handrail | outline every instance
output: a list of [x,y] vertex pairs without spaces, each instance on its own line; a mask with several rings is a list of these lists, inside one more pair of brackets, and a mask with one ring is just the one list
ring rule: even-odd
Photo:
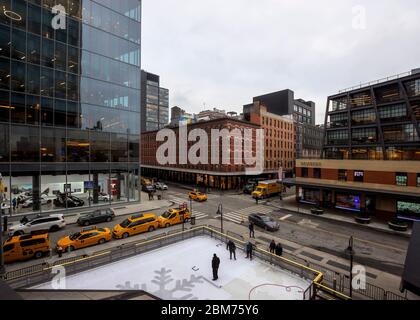
[[339,94],[346,92],[364,88],[364,87],[368,87],[372,85],[381,83],[386,81],[395,80],[403,77],[412,75],[414,73],[411,71],[407,71],[409,72],[406,72],[380,79],[371,81],[369,82],[359,84],[361,85],[351,87],[341,90],[339,90]]
[[[139,241],[131,242],[109,250],[100,252],[90,256],[82,256],[79,258],[75,257],[75,260],[51,265],[47,263],[47,267],[31,273],[20,273],[12,278],[5,277],[5,281],[17,280],[24,278],[28,279],[28,277],[51,270],[59,266],[69,266],[76,265],[82,262],[89,261],[106,256],[110,255],[117,249],[138,247],[139,246],[145,246],[151,244],[185,235],[189,233],[193,233],[198,230],[209,231],[213,237],[213,235],[217,235],[224,239],[229,239],[245,246],[246,242],[229,235],[220,232],[208,226],[197,226],[184,231],[180,231],[172,234],[165,234],[157,238],[149,240],[148,239]],[[287,265],[295,267],[314,275],[311,279],[312,294],[311,298],[315,297],[318,290],[326,291],[334,297],[341,299],[349,300],[350,298],[339,292],[325,286],[322,283],[324,279],[324,274],[320,271],[316,270],[305,265],[289,259],[282,257],[276,255],[256,246],[256,251],[263,254],[267,257],[273,258],[280,262],[284,263]]]

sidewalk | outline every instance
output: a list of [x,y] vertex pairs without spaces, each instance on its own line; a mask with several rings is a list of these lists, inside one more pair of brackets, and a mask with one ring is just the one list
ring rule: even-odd
[[[299,259],[304,262],[309,262],[331,271],[344,275],[348,275],[349,261],[333,255],[301,245],[297,243],[279,238],[279,237],[255,229],[255,239],[250,239],[257,247],[268,250],[269,243],[273,240],[282,244],[284,251],[284,257],[293,260]],[[396,276],[370,267],[366,267],[367,282],[375,286],[380,287],[387,291],[390,291],[401,296],[405,296],[399,290],[401,281],[401,277]],[[225,232],[227,230],[239,235],[246,241],[250,240],[248,227],[245,225],[240,225],[228,221],[224,221]],[[208,224],[220,229],[220,222],[214,220],[210,220]],[[420,297],[408,293],[408,299],[419,300]],[[244,248],[237,248],[241,250]]]
[[286,211],[297,214],[302,214],[322,219],[355,225],[362,228],[372,229],[377,231],[386,233],[405,237],[410,238],[412,233],[411,229],[405,232],[399,232],[391,230],[388,226],[387,222],[376,219],[373,218],[371,223],[367,225],[357,223],[354,219],[354,214],[349,214],[347,215],[343,213],[326,209],[324,209],[324,214],[320,215],[315,215],[311,213],[310,208],[308,210],[309,205],[300,204],[300,206],[297,205],[295,199],[295,195],[283,198],[283,202],[277,199],[265,202],[265,205],[269,206]]
[[[121,203],[110,207],[114,210],[116,216],[122,216],[152,211],[159,211],[163,208],[175,205],[173,201],[167,200],[156,200],[150,201],[146,199],[146,196],[142,196],[142,203],[129,204]],[[82,208],[78,211],[63,212],[66,222],[66,224],[70,225],[76,223],[80,215],[90,212],[100,208],[90,207],[92,208]],[[12,217],[8,216],[8,225],[10,226],[20,220],[20,218],[26,215],[28,218],[37,215],[37,213],[23,213],[13,215]],[[45,212],[41,215],[48,215],[50,212]],[[163,212],[156,212],[157,215]]]

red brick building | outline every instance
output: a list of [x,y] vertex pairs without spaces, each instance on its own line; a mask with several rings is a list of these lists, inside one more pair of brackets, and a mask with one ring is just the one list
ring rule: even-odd
[[266,106],[258,102],[254,102],[252,107],[248,105],[244,110],[244,118],[251,123],[258,125],[264,130],[265,144],[265,153],[264,157],[265,173],[271,175],[272,178],[277,178],[280,166],[286,174],[286,175],[291,176],[294,170],[296,152],[295,148],[296,144],[295,142],[296,136],[294,120],[286,116],[281,116],[268,112]]
[[[246,122],[231,118],[224,118],[191,124],[187,126],[188,135],[193,129],[201,129],[206,132],[209,140],[208,147],[208,163],[192,164],[189,159],[183,165],[179,150],[180,138],[180,128],[176,127],[169,129],[174,131],[176,138],[176,145],[172,146],[176,151],[176,163],[163,165],[158,162],[157,157],[157,150],[166,142],[157,142],[157,137],[158,131],[143,133],[141,137],[141,158],[142,176],[153,177],[165,180],[204,186],[212,188],[229,189],[241,188],[246,183],[249,178],[256,177],[248,174],[246,170],[255,166],[251,165],[246,165],[244,161],[240,164],[235,164],[234,157],[235,146],[234,139],[230,137],[230,142],[228,145],[230,149],[230,159],[229,164],[223,164],[222,160],[223,144],[223,138],[212,142],[211,135],[212,129],[222,130],[226,128],[230,132],[235,129],[239,129],[243,133],[245,129],[250,129],[252,133],[252,141],[248,142],[252,144],[252,157],[255,157],[257,148],[256,141],[256,137],[257,129],[261,129],[259,125]],[[211,158],[213,144],[219,144],[220,160],[217,164],[212,164]],[[244,140],[245,135],[242,134],[242,157],[244,160],[245,155],[243,151],[245,145]],[[188,152],[196,142],[187,142]]]

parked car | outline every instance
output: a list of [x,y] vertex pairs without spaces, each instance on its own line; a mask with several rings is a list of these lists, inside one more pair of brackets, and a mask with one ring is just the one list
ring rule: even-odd
[[168,190],[168,186],[165,184],[161,182],[157,182],[155,185],[155,188],[158,190]]
[[[101,192],[98,195],[98,201],[109,202],[113,200],[111,196],[108,194]],[[89,201],[93,201],[93,197],[92,195],[89,197]]]
[[37,234],[14,236],[5,241],[3,248],[4,253],[4,257],[5,263],[9,263],[28,260],[34,258],[38,259],[43,257],[45,255],[49,254],[50,250],[50,242],[49,237],[47,232],[42,234]]
[[159,224],[157,216],[153,214],[141,214],[137,215],[134,215],[117,225],[113,229],[113,237],[117,239],[124,239],[137,234],[148,232],[152,232],[158,228]]
[[255,189],[256,185],[255,183],[247,183],[243,188],[243,193],[248,194],[252,194],[252,193]]
[[63,214],[53,214],[46,216],[39,216],[29,221],[24,223],[20,223],[12,225],[9,229],[9,236],[16,236],[25,234],[29,234],[35,231],[43,231],[50,232],[57,231],[65,227],[66,225]]
[[148,193],[152,192],[156,192],[156,190],[154,186],[152,185],[143,185],[142,187],[142,191]]
[[115,218],[115,214],[113,210],[109,208],[107,209],[99,209],[92,212],[83,214],[78,218],[77,223],[82,226],[88,226],[92,224],[107,222],[111,221]]
[[[56,199],[54,199],[54,205],[57,207],[61,207],[65,208],[65,207],[69,208],[76,207],[80,207],[84,205],[84,201],[81,199],[74,196],[63,194],[58,194]],[[67,206],[66,204],[67,202]]]
[[272,218],[264,214],[256,213],[258,214],[253,214],[249,215],[249,222],[251,222],[267,231],[275,231],[279,230],[279,223],[277,222]]
[[56,249],[60,248],[64,251],[70,252],[79,249],[96,245],[99,245],[109,241],[112,239],[112,234],[110,228],[106,228],[88,227],[90,228],[85,228],[80,231],[73,234],[65,237],[57,241]]
[[[41,205],[46,205],[51,203],[52,201],[51,199],[47,199],[49,198],[45,195],[41,195],[39,199]],[[28,208],[33,206],[33,197],[31,197],[22,203],[22,208]]]

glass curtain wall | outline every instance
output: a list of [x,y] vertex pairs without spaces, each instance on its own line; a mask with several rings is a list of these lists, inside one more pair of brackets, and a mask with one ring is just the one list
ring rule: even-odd
[[[85,0],[2,0],[3,9],[0,13],[0,170],[5,192],[2,208],[13,213],[48,211],[101,205],[119,202],[139,201],[138,177],[139,173],[140,107],[140,64],[141,0],[114,1],[102,0],[95,1]],[[65,29],[54,30],[50,24],[54,16],[51,9],[56,4],[62,4],[67,12]],[[20,19],[10,19],[3,11],[11,10]]]

